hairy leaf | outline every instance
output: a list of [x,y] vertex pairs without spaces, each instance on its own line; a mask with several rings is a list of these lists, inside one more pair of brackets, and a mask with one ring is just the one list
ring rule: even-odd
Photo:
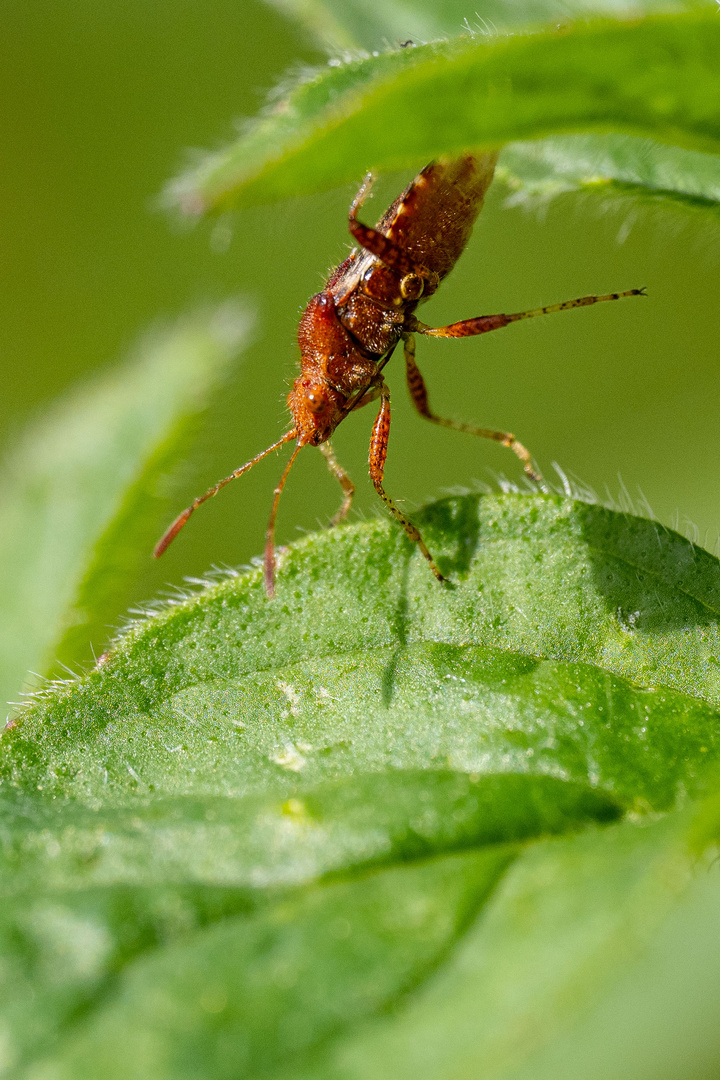
[[[720,881],[710,858],[720,833],[715,787],[720,761],[720,563],[660,525],[557,496],[460,496],[432,505],[416,517],[451,586],[437,584],[415,547],[392,524],[375,522],[309,537],[282,554],[274,601],[264,595],[260,570],[229,577],[135,626],[85,679],[55,691],[3,735],[0,763],[0,931],[5,966],[0,970],[0,1046],[19,1077],[187,1080],[265,1076],[285,1080],[398,1076],[457,1077],[570,1076],[590,1045],[597,1075],[635,1076],[636,1063],[661,1062],[652,1046],[671,1032],[675,1060],[717,1060],[716,1024],[688,1024],[683,1000],[692,977],[697,1016],[708,1017],[720,1002],[715,947]],[[621,1017],[647,996],[646,971],[663,970],[663,992],[647,999],[642,1024],[608,1046],[599,1033],[604,1015]]]
[[677,11],[680,5],[668,0],[525,0],[487,0],[480,10],[471,12],[463,0],[415,0],[411,5],[404,0],[393,0],[380,4],[369,3],[364,0],[265,0],[272,6],[300,22],[320,45],[334,53],[340,50],[363,50],[371,52],[407,42],[419,44],[461,33],[491,35],[501,31],[545,22],[564,23],[573,18],[585,19],[597,15],[636,17],[655,11]]
[[720,77],[716,60],[720,44],[720,29],[714,11],[702,10],[616,22],[610,20],[573,24],[560,36],[555,26],[535,33],[487,40],[462,39],[380,54],[306,75],[301,84],[230,146],[210,155],[170,187],[169,200],[192,214],[229,206],[271,201],[356,180],[369,168],[383,170],[420,166],[439,154],[569,131],[608,129],[652,137],[690,149],[716,151],[720,148]]
[[616,135],[577,135],[545,139],[530,143],[514,143],[504,148],[496,176],[512,188],[510,204],[543,203],[566,192],[583,191],[606,196],[630,196],[647,206],[650,201],[670,201],[687,210],[712,211],[716,219],[720,204],[720,160],[717,156],[666,146],[630,136]]

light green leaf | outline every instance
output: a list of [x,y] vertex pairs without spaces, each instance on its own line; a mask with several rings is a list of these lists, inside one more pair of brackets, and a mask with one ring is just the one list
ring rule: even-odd
[[503,149],[496,176],[511,187],[510,205],[544,203],[559,195],[573,191],[584,191],[599,195],[632,197],[641,206],[670,200],[688,210],[713,211],[716,216],[720,205],[720,157],[658,144],[647,140],[621,135],[576,135],[512,144]]
[[248,318],[231,306],[181,320],[173,328],[150,335],[126,364],[71,394],[25,433],[3,465],[0,512],[0,700],[17,697],[29,669],[47,675],[56,658],[66,662],[90,659],[89,643],[105,644],[109,611],[121,607],[139,560],[149,549],[166,505],[167,474],[213,389],[224,378],[247,332]]
[[[312,1045],[328,1026],[344,1020],[346,1010],[371,1015],[442,956],[518,852],[518,843],[542,834],[572,831],[587,822],[615,820],[619,806],[600,792],[549,777],[504,776],[471,778],[458,773],[393,771],[318,787],[285,802],[270,798],[157,799],[120,810],[90,810],[66,805],[61,815],[51,803],[1,801],[0,937],[4,966],[0,973],[0,1032],[7,1025],[16,1062],[32,1056],[72,1029],[77,1010],[89,1011],[91,1027],[69,1053],[80,1076],[106,1058],[102,1073],[112,1077],[118,1039],[126,1038],[128,1022],[136,1031],[137,1058],[121,1060],[126,1076],[151,1076],[176,1075],[205,1058],[206,1075],[225,1075],[221,1056],[214,1062],[218,1017],[235,1054],[245,1054],[250,1038],[254,1068],[277,1055],[279,1023],[296,1052]],[[277,908],[278,889],[312,883],[325,875],[375,866],[390,871],[303,895]],[[172,1032],[153,1010],[160,999],[160,1012],[177,1018]],[[356,963],[338,963],[337,946],[355,956]],[[399,908],[388,904],[400,885],[404,895]],[[288,1021],[287,1010],[303,1013],[304,1021]],[[112,987],[110,1008],[96,1008]],[[285,926],[289,941],[277,941],[277,929]],[[125,1000],[118,1014],[117,993]]]
[[417,44],[463,33],[491,35],[503,30],[548,22],[565,24],[571,19],[585,19],[599,15],[629,17],[638,17],[653,11],[676,11],[684,5],[668,0],[538,0],[488,0],[472,10],[463,0],[388,0],[383,3],[361,0],[266,0],[269,4],[304,25],[319,45],[335,53],[344,50],[372,52],[410,40]]
[[[596,134],[564,136],[508,145],[503,149],[495,177],[509,185],[513,193],[507,205],[541,205],[566,192],[582,191],[606,197],[632,198],[634,205],[670,201],[688,211],[716,210],[720,201],[720,160],[714,156],[664,145],[630,135]],[[369,52],[411,39],[417,44],[465,32],[488,37],[500,30],[549,22],[557,24],[594,15],[637,16],[655,11],[679,9],[677,4],[658,2],[628,3],[624,0],[586,0],[570,4],[553,0],[526,0],[522,3],[493,0],[468,20],[466,5],[429,0],[411,5],[393,2],[381,4],[302,0],[267,0],[271,4],[302,23],[321,44],[333,52],[363,49]]]
[[467,39],[403,49],[307,74],[302,83],[234,143],[208,157],[169,188],[169,201],[191,213],[269,201],[358,180],[368,168],[382,170],[421,166],[439,154],[570,131],[611,130],[652,137],[690,149],[716,152],[720,147],[720,75],[716,61],[720,46],[720,27],[714,9],[615,22],[607,21],[572,25],[559,36],[556,27],[532,34],[485,40]]
[[[31,1067],[29,1075],[81,1078],[176,1080],[272,1075],[290,1061],[301,1062],[314,1047],[346,1025],[349,1015],[359,1019],[387,1006],[434,967],[460,935],[512,857],[505,849],[490,849],[404,866],[300,892],[250,917],[229,916],[162,949],[151,950],[122,974],[105,1002],[100,996],[96,1007],[68,1038],[60,1053]],[[26,922],[37,935],[43,914],[31,912]],[[76,897],[67,897],[68,915],[80,906]]]
[[427,857],[456,849],[521,841],[540,835],[562,833],[589,821],[612,822],[622,813],[617,800],[598,790],[549,776],[506,774],[475,776],[444,770],[393,770],[387,773],[362,773],[337,781],[303,788],[303,794],[288,800],[265,794],[242,798],[217,795],[193,798],[154,798],[151,806],[110,808],[103,812],[68,806],[60,817],[43,805],[23,805],[20,814],[17,802],[0,801],[0,827],[4,848],[0,863],[1,891],[8,897],[28,892],[127,885],[158,887],[194,883],[248,890],[304,884],[331,872]]

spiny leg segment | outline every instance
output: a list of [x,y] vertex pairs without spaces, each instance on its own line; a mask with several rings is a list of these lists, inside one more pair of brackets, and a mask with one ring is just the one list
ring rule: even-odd
[[423,377],[415,361],[415,339],[411,333],[404,338],[404,350],[408,388],[414,405],[421,416],[434,423],[451,429],[465,432],[498,442],[512,450],[522,462],[525,473],[533,481],[543,487],[542,476],[534,465],[531,455],[524,445],[519,442],[512,433],[482,428],[459,421],[442,418],[433,413],[429,406],[427,390]]
[[505,327],[511,323],[538,316],[593,305],[597,303],[618,300],[626,297],[647,295],[644,288],[609,294],[586,296],[539,308],[508,314],[500,314],[466,319],[440,328],[432,328],[414,319],[407,329],[432,337],[455,338],[478,335]]
[[326,459],[330,471],[339,482],[344,493],[343,501],[340,508],[330,522],[330,527],[336,526],[346,518],[351,506],[356,489],[354,484],[348,474],[337,460],[330,442],[319,444],[319,449]]
[[369,465],[371,478],[377,492],[389,511],[400,523],[411,540],[416,543],[427,560],[433,573],[440,582],[446,580],[437,567],[419,531],[399,509],[385,491],[382,483],[388,446],[390,426],[390,394],[387,385],[383,383],[380,389],[381,405],[372,432],[369,455]]

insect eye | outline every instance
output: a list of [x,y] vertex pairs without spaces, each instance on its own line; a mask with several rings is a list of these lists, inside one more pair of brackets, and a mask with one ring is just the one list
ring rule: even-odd
[[403,297],[407,300],[414,300],[418,299],[422,296],[424,289],[424,282],[422,278],[415,274],[408,274],[400,281],[400,290]]
[[306,402],[311,411],[315,413],[321,411],[324,406],[324,400],[323,395],[314,391],[311,391],[306,394]]

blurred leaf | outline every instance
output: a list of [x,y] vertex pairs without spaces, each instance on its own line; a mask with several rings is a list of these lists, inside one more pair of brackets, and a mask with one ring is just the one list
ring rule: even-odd
[[[613,1043],[613,1075],[630,1075],[628,1061],[651,1060],[651,1034],[670,1026],[685,1052],[719,1058],[714,1024],[693,1047],[671,1012],[700,950],[703,1016],[720,1003],[714,945],[720,884],[708,861],[720,835],[720,811],[711,797],[720,762],[720,563],[660,525],[555,496],[462,496],[434,504],[416,516],[453,587],[439,587],[414,547],[393,524],[374,522],[308,537],[281,556],[275,601],[264,597],[260,570],[228,578],[136,625],[88,677],[53,691],[4,734],[0,769],[0,939],[0,1047],[19,1078],[193,1080],[263,1076],[281,1079],[508,1076],[551,1062],[557,1076],[574,1076],[562,1054],[573,1045],[573,1069],[584,1054],[584,1024],[621,1001],[628,978],[643,992],[642,964],[662,963],[664,937],[696,943],[647,1010],[644,1039]],[[688,796],[706,800],[699,810],[687,809]]]
[[0,501],[0,701],[18,694],[28,670],[48,674],[56,657],[67,663],[90,659],[89,644],[104,645],[108,635],[108,612],[121,608],[140,559],[146,559],[166,503],[167,475],[191,432],[194,420],[226,373],[246,334],[249,319],[231,306],[178,322],[175,327],[149,337],[129,362],[70,395],[27,431],[4,464]]
[[[510,860],[511,854],[501,848],[440,858],[301,891],[252,915],[227,912],[215,924],[191,933],[168,933],[164,949],[145,948],[146,955],[126,967],[107,995],[107,976],[113,967],[111,927],[120,938],[124,928],[111,911],[91,910],[88,896],[67,893],[52,923],[38,903],[15,922],[26,925],[26,938],[39,938],[49,921],[58,953],[74,920],[92,915],[95,933],[105,931],[103,963],[96,975],[105,974],[106,990],[78,1025],[68,1016],[71,994],[79,1001],[81,989],[65,976],[65,1010],[69,1033],[59,1053],[31,1066],[30,1075],[61,1077],[131,1077],[146,1080],[267,1075],[291,1060],[302,1061],[310,1049],[347,1024],[349,1017],[362,1018],[390,1003],[436,964],[463,930]],[[48,978],[36,980],[47,995]]]
[[504,147],[496,175],[513,189],[509,204],[544,203],[563,193],[582,190],[605,195],[637,196],[647,203],[652,199],[671,200],[687,208],[717,211],[720,206],[720,157],[666,146],[643,139],[620,135],[577,135],[552,138],[529,143],[515,143]]
[[572,25],[559,35],[554,25],[538,33],[485,40],[467,38],[381,54],[306,74],[303,81],[229,147],[209,155],[169,187],[168,202],[194,215],[228,206],[267,202],[356,180],[368,169],[386,170],[420,166],[439,154],[573,130],[612,129],[648,136],[696,150],[720,150],[720,27],[714,9],[615,22],[607,21]]
[[428,857],[457,849],[521,841],[538,835],[562,833],[588,821],[613,821],[621,814],[617,800],[587,785],[545,776],[507,774],[475,776],[444,770],[395,770],[385,773],[361,773],[333,782],[303,788],[303,796],[287,800],[266,794],[246,796],[158,797],[139,811],[137,803],[103,810],[66,806],[61,818],[43,804],[0,803],[2,889],[7,896],[49,888],[60,890],[129,884],[154,887],[191,883],[250,890],[304,884],[332,872]]
[[706,859],[699,863],[687,840],[693,821],[682,813],[643,829],[629,824],[537,845],[514,863],[498,891],[446,963],[401,1010],[341,1036],[321,1051],[311,1070],[289,1067],[280,1074],[283,1078],[405,1080],[440,1080],[462,1077],[574,1080],[578,1077],[656,1080],[715,1075],[720,1054],[720,1032],[717,1024],[720,990],[720,870]]
[[693,5],[675,3],[671,0],[520,0],[485,0],[480,10],[472,11],[463,0],[390,0],[382,3],[369,0],[265,0],[271,6],[303,24],[319,44],[333,52],[345,50],[379,50],[412,40],[416,44],[465,33],[493,34],[498,31],[547,22],[566,24],[570,19],[585,19],[597,15],[632,17],[659,11],[673,11]]

